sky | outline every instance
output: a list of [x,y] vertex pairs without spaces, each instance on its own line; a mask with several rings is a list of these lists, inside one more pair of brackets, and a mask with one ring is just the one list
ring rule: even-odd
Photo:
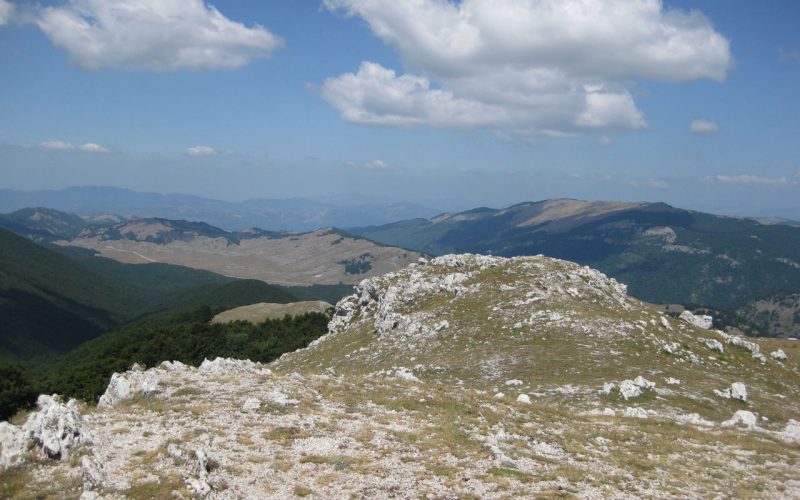
[[269,0],[69,0],[42,2],[0,0],[0,188],[33,190],[95,185],[164,193],[178,192],[228,200],[305,197],[337,202],[413,202],[444,211],[562,197],[597,200],[659,201],[712,213],[800,218],[800,2],[736,0]]

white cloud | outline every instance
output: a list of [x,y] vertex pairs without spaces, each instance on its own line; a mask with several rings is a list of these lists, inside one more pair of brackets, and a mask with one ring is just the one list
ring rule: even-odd
[[249,27],[227,18],[214,7],[205,4],[204,0],[68,0],[67,4],[42,8],[35,22],[56,46],[67,51],[75,64],[86,69],[113,68],[164,71],[184,69],[216,69],[241,67],[256,58],[269,56],[273,50],[283,45],[283,40],[259,25]]
[[599,140],[600,144],[605,145],[610,145],[614,142],[612,137],[608,136],[601,136]]
[[360,71],[325,80],[321,95],[349,121],[373,125],[490,126],[525,131],[633,130],[647,126],[643,115],[634,102],[630,89],[636,78],[680,82],[699,78],[724,79],[732,61],[728,41],[714,30],[709,21],[700,13],[665,9],[659,0],[620,1],[616,0],[463,0],[459,3],[442,0],[417,0],[413,2],[390,0],[322,0],[329,10],[363,18],[375,35],[397,51],[410,71],[398,77],[395,72],[374,63],[362,63]]
[[185,154],[196,157],[203,156],[213,156],[219,154],[216,150],[210,147],[206,146],[194,146],[186,149]]
[[364,167],[368,169],[377,170],[388,169],[389,165],[385,162],[382,160],[375,160],[365,164]]
[[412,75],[402,75],[398,77],[394,71],[377,64],[369,62],[362,62],[357,74],[348,73],[335,78],[327,79],[322,88],[322,96],[341,112],[346,120],[363,124],[405,126],[425,124],[442,127],[464,125],[483,125],[499,123],[507,119],[503,109],[485,105],[479,102],[456,98],[451,91],[431,89],[429,81],[425,78]]
[[697,119],[692,121],[689,128],[692,133],[699,134],[713,134],[719,131],[719,126],[714,122],[706,120],[701,119]]
[[0,26],[8,24],[11,20],[13,16],[14,12],[14,4],[11,3],[5,0],[0,0]]
[[84,152],[95,153],[108,153],[109,151],[108,149],[100,145],[93,143],[87,143],[80,146],[79,145],[79,149]]
[[771,178],[748,174],[744,174],[740,175],[729,176],[725,175],[718,175],[713,178],[716,182],[725,184],[742,185],[780,186],[783,185],[794,184],[794,182],[789,180],[785,177]]
[[47,150],[56,151],[71,151],[75,148],[72,144],[57,140],[52,141],[46,141],[41,143],[40,147]]

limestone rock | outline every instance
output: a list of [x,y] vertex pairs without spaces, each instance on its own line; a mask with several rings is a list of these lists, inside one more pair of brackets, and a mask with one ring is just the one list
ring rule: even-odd
[[91,442],[91,432],[78,411],[76,400],[71,400],[64,405],[57,395],[40,395],[37,401],[38,411],[31,414],[22,428],[24,432],[50,459],[67,459],[72,451],[83,445]]
[[737,410],[730,420],[722,422],[722,427],[729,427],[744,426],[750,429],[756,428],[757,422],[757,416],[752,412],[745,410]]
[[20,460],[21,456],[27,449],[27,441],[25,433],[17,427],[7,422],[0,422],[0,471],[15,464]]
[[139,365],[135,365],[130,371],[123,373],[114,373],[104,393],[100,398],[98,402],[98,406],[115,406],[121,401],[129,398],[135,394],[140,392],[146,395],[153,393],[158,389],[158,379],[153,370],[143,371]]
[[696,315],[689,311],[685,310],[680,314],[679,318],[691,324],[700,328],[707,329],[711,329],[713,325],[713,317],[706,315]]
[[205,359],[198,368],[200,372],[222,375],[227,375],[245,372],[257,372],[268,376],[272,372],[261,364],[248,360],[242,360],[218,357],[212,361]]
[[788,359],[787,355],[785,353],[782,349],[778,349],[778,350],[773,351],[770,353],[770,357],[778,361],[787,361]]
[[531,404],[531,400],[529,396],[526,394],[519,394],[516,400],[518,403],[525,404]]

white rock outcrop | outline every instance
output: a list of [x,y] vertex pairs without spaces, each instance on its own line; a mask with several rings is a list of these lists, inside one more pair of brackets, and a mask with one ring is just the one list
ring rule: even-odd
[[733,427],[744,426],[751,430],[757,427],[757,416],[752,412],[745,410],[737,410],[730,420],[725,421],[720,424],[724,427]]
[[736,382],[731,385],[731,387],[724,390],[720,390],[714,389],[714,393],[718,396],[727,399],[736,399],[741,401],[746,402],[748,397],[747,389],[745,384],[741,382]]
[[516,400],[518,403],[523,404],[530,404],[532,403],[530,397],[526,394],[519,394]]
[[0,471],[15,464],[19,461],[22,455],[28,449],[28,441],[24,432],[19,428],[7,422],[0,422]]
[[713,317],[706,315],[696,315],[690,311],[686,310],[680,314],[679,318],[687,322],[688,323],[703,329],[711,329],[713,325]]
[[785,426],[782,432],[779,433],[779,436],[785,441],[789,442],[800,443],[800,422],[793,419],[790,419]]
[[777,349],[777,350],[771,352],[770,355],[771,358],[778,361],[787,361],[788,357],[785,352],[781,349]]
[[57,395],[40,395],[36,402],[39,410],[31,414],[22,429],[26,437],[33,441],[34,445],[42,450],[46,456],[52,459],[67,459],[72,451],[92,441],[91,432],[85,423],[78,409],[77,401],[73,399],[64,404]]
[[201,372],[213,374],[234,374],[244,372],[254,372],[270,376],[272,372],[260,363],[256,363],[252,361],[218,357],[212,361],[205,359],[198,368]]
[[121,401],[129,398],[137,393],[142,393],[146,395],[153,393],[158,389],[158,379],[153,370],[143,371],[140,369],[133,369],[123,373],[114,373],[111,378],[110,382],[105,391],[98,401],[98,406],[115,406]]
[[619,388],[620,395],[626,400],[640,396],[645,390],[650,390],[654,388],[656,384],[648,380],[641,376],[637,376],[635,380],[624,380],[620,383]]

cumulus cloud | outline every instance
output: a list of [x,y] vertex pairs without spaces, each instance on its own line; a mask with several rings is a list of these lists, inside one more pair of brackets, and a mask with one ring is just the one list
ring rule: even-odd
[[93,153],[108,153],[109,151],[108,149],[100,145],[93,143],[87,143],[80,146],[79,145],[79,149],[84,152]]
[[713,178],[716,182],[735,185],[749,185],[772,186],[779,186],[791,184],[795,183],[789,180],[785,177],[771,178],[748,174],[731,176],[725,175],[718,175]]
[[376,160],[369,162],[364,165],[365,168],[373,170],[379,170],[388,169],[389,165],[385,162],[382,160]]
[[529,131],[632,130],[646,126],[644,115],[637,107],[630,91],[635,79],[681,82],[701,78],[724,79],[732,61],[728,42],[701,13],[665,9],[660,0],[621,1],[617,0],[463,0],[459,3],[442,0],[418,0],[410,3],[391,0],[322,0],[329,10],[364,19],[374,34],[398,52],[410,72],[400,76],[379,64],[364,62],[358,71],[325,80],[321,95],[349,121],[373,125],[500,126]]
[[689,128],[692,133],[699,134],[713,134],[719,131],[719,126],[714,122],[706,120],[701,119],[697,119],[692,121]]
[[213,156],[219,154],[216,150],[210,147],[206,146],[194,146],[186,149],[185,154],[196,157],[205,156]]
[[73,63],[85,69],[116,68],[163,71],[186,69],[225,69],[241,67],[255,58],[268,57],[272,51],[284,45],[282,39],[258,24],[250,27],[227,18],[214,7],[205,4],[204,0],[69,0],[66,4],[41,8],[35,22],[56,46],[68,52]]
[[57,140],[47,141],[41,143],[40,146],[42,149],[54,151],[70,151],[74,150],[74,146],[72,144]]
[[14,5],[6,0],[0,0],[0,26],[8,24],[11,20],[14,13]]

